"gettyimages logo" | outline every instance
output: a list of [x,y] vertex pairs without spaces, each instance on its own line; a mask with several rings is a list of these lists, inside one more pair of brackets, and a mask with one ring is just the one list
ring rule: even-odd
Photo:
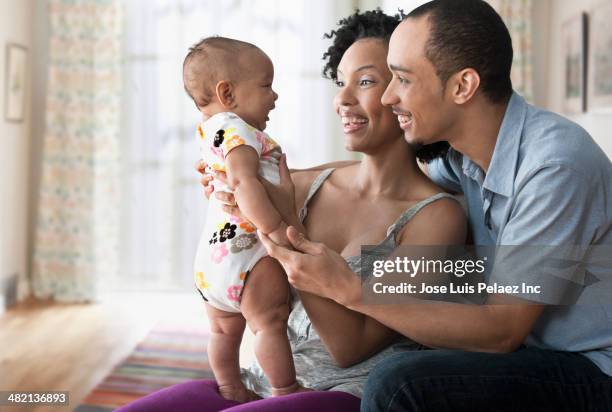
[[481,259],[459,259],[455,260],[451,259],[426,259],[422,256],[418,259],[411,259],[407,257],[397,257],[393,260],[374,260],[372,274],[375,277],[381,277],[387,273],[404,273],[410,277],[414,277],[419,274],[442,273],[458,277],[462,277],[467,274],[483,274],[485,271],[486,256]]

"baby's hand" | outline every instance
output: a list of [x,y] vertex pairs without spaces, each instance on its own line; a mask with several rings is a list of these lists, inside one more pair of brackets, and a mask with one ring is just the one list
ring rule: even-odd
[[267,234],[267,235],[272,241],[278,245],[280,245],[290,249],[293,249],[287,237],[286,233],[288,226],[284,221],[281,221],[278,227],[273,231]]

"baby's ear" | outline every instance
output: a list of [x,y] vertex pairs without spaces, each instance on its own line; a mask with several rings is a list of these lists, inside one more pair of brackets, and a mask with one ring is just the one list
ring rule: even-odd
[[233,108],[234,104],[234,92],[232,84],[230,82],[222,80],[217,83],[215,90],[216,95],[218,100],[224,107],[229,108]]

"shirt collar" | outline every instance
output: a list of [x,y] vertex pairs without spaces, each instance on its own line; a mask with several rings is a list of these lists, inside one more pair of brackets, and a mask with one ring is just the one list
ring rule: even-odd
[[527,104],[522,97],[515,92],[513,92],[506,109],[487,174],[482,182],[483,172],[480,167],[471,161],[468,157],[464,155],[462,167],[464,174],[480,183],[486,189],[506,197],[512,196],[514,189],[514,184],[521,137],[526,116],[527,110]]

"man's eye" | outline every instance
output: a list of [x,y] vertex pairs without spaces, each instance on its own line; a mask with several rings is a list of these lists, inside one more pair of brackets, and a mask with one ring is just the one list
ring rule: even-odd
[[408,84],[409,82],[408,80],[403,78],[399,76],[398,75],[398,80],[400,83],[401,84]]

